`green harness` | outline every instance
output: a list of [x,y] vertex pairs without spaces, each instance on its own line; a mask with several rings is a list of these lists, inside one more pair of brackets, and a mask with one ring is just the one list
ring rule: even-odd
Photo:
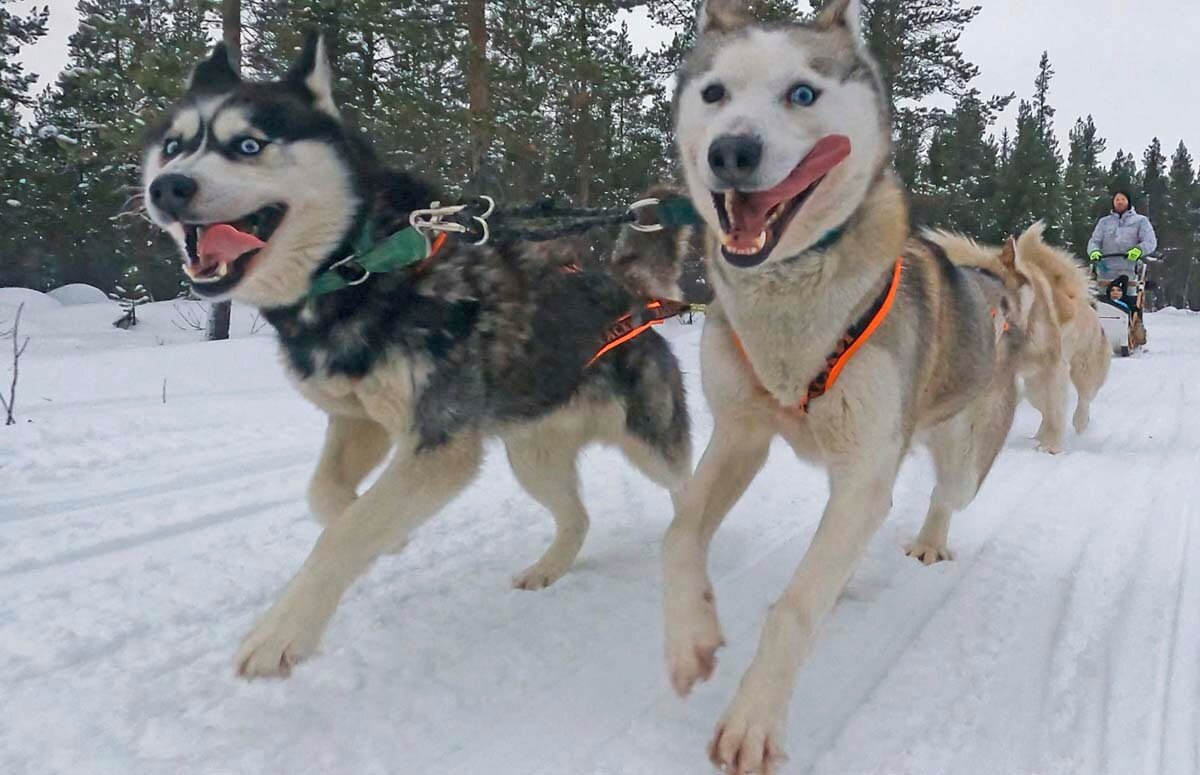
[[430,255],[430,244],[425,235],[410,226],[377,242],[373,239],[373,229],[369,223],[364,226],[355,242],[355,248],[351,255],[335,263],[316,277],[308,295],[311,299],[364,283],[372,274],[387,273],[410,267],[422,261]]

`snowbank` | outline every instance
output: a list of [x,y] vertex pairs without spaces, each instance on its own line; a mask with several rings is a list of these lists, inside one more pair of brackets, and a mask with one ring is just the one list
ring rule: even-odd
[[0,289],[0,315],[7,317],[11,316],[20,305],[24,304],[26,314],[36,312],[58,309],[62,305],[49,295],[32,289],[16,287],[5,287]]
[[106,303],[110,300],[105,293],[96,287],[80,283],[73,283],[51,290],[47,295],[57,301],[64,306],[71,306],[100,303]]

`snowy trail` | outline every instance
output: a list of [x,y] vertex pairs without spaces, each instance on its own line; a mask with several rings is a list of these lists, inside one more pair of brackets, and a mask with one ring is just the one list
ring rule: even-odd
[[[324,421],[285,385],[268,336],[214,345],[104,338],[96,343],[67,323],[87,317],[72,309],[72,318],[33,320],[44,338],[23,366],[23,423],[0,436],[0,773],[432,773],[436,775],[680,775],[708,771],[703,745],[754,652],[765,612],[805,551],[827,493],[824,476],[780,447],[715,539],[711,568],[727,641],[714,677],[684,703],[670,694],[662,661],[658,543],[671,515],[667,497],[605,450],[588,452],[581,473],[594,524],[577,568],[550,590],[534,594],[511,591],[508,577],[537,557],[552,535],[551,521],[519,489],[494,448],[480,480],[419,534],[405,555],[383,558],[346,598],[327,635],[323,654],[283,684],[234,681],[230,662],[238,640],[302,561],[318,532],[302,502]],[[1200,771],[1200,486],[1200,316],[1169,312],[1150,316],[1151,348],[1142,357],[1118,362],[1096,405],[1093,430],[1053,458],[1032,451],[1036,414],[1023,406],[1008,446],[975,504],[951,528],[958,561],[924,569],[899,549],[918,529],[931,485],[931,463],[919,453],[902,468],[893,511],[829,621],[810,664],[800,674],[789,723],[789,775],[1193,773]],[[699,328],[666,328],[690,375],[698,452],[711,428],[695,375]]]

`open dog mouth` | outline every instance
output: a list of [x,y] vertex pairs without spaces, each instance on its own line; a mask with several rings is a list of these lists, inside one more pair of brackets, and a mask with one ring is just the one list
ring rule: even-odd
[[202,296],[218,296],[234,288],[245,276],[253,259],[266,245],[282,222],[287,210],[284,204],[273,204],[260,209],[235,221],[185,224],[185,250],[187,258],[184,269],[195,291]]
[[735,266],[747,268],[759,265],[768,258],[791,223],[828,174],[851,154],[850,138],[841,135],[831,135],[821,139],[782,182],[768,190],[748,192],[736,191],[712,192],[721,230],[722,253],[726,260]]

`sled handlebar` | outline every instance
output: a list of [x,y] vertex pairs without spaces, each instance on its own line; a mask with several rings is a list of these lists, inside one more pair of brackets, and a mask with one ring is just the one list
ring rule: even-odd
[[[1160,256],[1149,254],[1145,254],[1139,258],[1138,261],[1144,261],[1148,263],[1158,263]],[[1127,253],[1111,253],[1109,254],[1103,254],[1098,257],[1098,260],[1110,258],[1127,258]]]

